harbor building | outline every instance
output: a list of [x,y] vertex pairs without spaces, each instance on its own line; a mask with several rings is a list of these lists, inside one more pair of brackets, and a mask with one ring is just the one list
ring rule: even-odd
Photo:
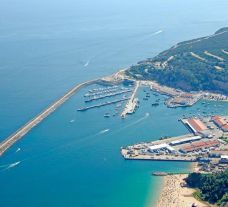
[[173,146],[180,145],[181,144],[188,143],[200,140],[201,139],[203,138],[200,136],[192,136],[194,137],[189,137],[173,141],[170,142],[170,145]]
[[216,147],[220,145],[220,142],[216,140],[208,140],[206,141],[201,141],[195,142],[184,146],[179,150],[183,153],[187,153],[192,152],[198,150],[204,150],[212,147]]
[[199,119],[195,118],[190,118],[192,119],[183,120],[183,122],[188,128],[191,131],[196,135],[200,135],[204,137],[209,137],[207,138],[211,137],[211,135],[210,131],[204,123]]
[[161,143],[163,144],[154,145],[149,147],[149,151],[153,153],[156,152],[157,152],[161,150],[167,150],[172,153],[175,152],[175,149],[168,144],[166,143]]
[[219,128],[225,132],[228,132],[228,124],[226,119],[220,116],[213,116],[211,119]]

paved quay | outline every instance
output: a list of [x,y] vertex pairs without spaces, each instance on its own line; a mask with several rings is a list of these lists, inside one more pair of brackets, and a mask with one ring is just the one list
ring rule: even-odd
[[137,104],[138,100],[135,97],[138,89],[140,85],[140,81],[136,81],[135,86],[135,87],[131,96],[128,102],[127,102],[125,107],[122,113],[121,112],[121,117],[124,118],[125,118],[127,114],[131,114],[134,113],[136,106],[137,108]]

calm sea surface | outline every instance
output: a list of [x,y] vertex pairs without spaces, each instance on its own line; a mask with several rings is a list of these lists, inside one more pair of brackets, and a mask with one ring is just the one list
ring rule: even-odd
[[[2,140],[21,126],[76,84],[90,79],[104,76],[133,64],[140,60],[153,56],[165,49],[180,41],[211,34],[220,28],[228,25],[228,2],[224,0],[194,0],[190,1],[174,0],[112,0],[108,1],[100,0],[68,0],[64,1],[44,0],[21,1],[11,0],[0,0],[0,135],[0,140]],[[107,112],[114,113],[114,106],[109,106],[85,112],[78,112],[77,108],[83,106],[83,95],[88,90],[98,86],[92,86],[81,90],[49,117],[31,131],[0,158],[0,207],[7,207],[21,206],[26,207],[54,206],[59,207],[123,207],[128,206],[135,207],[152,206],[159,192],[160,178],[151,177],[151,171],[187,171],[189,166],[185,163],[172,162],[154,162],[124,161],[120,154],[120,147],[142,141],[155,140],[162,136],[171,136],[188,133],[187,129],[177,120],[185,114],[198,114],[203,112],[217,114],[228,114],[228,105],[223,103],[208,102],[206,109],[200,102],[191,108],[181,109],[169,109],[161,103],[165,96],[156,97],[152,93],[149,101],[142,101],[145,94],[141,88],[138,93],[141,103],[139,110],[133,115],[124,120],[117,116],[104,119],[103,115]],[[151,107],[151,103],[155,102],[159,98],[161,104],[157,107]],[[18,165],[11,165],[20,161]]]

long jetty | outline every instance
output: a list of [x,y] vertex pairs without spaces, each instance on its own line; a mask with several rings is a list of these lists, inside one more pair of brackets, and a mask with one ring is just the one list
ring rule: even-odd
[[135,97],[138,89],[140,85],[140,81],[136,81],[135,86],[135,87],[131,96],[128,102],[127,102],[125,107],[122,113],[121,112],[121,117],[125,118],[128,113],[134,110],[136,106]]
[[96,97],[96,96],[91,98],[87,100],[84,101],[86,102],[90,102],[96,100],[103,99],[109,97],[111,97],[119,95],[133,91],[130,89],[126,89],[128,90],[123,90],[113,93],[106,94],[101,96]]
[[52,104],[42,112],[36,116],[36,117],[29,121],[22,127],[19,129],[14,133],[8,137],[3,141],[0,144],[0,156],[8,149],[17,141],[23,137],[26,134],[34,127],[38,124],[49,115],[59,107],[67,100],[72,96],[80,89],[85,86],[88,85],[101,81],[101,79],[95,79],[97,80],[93,80],[89,81],[79,84],[74,87],[63,96],[55,102]]
[[125,101],[129,99],[130,98],[121,98],[123,99],[119,99],[112,101],[110,101],[99,104],[86,107],[77,109],[77,111],[85,111],[90,109],[97,108],[104,106],[113,104]]

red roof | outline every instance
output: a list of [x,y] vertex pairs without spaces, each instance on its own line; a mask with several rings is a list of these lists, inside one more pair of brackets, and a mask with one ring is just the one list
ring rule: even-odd
[[201,141],[190,144],[182,148],[182,150],[187,151],[185,152],[189,152],[199,149],[206,148],[215,146],[219,144],[219,141],[215,140],[210,140],[206,141]]
[[226,124],[222,126],[223,131],[224,130],[228,130],[228,124]]
[[195,129],[195,131],[198,131],[196,132],[200,131],[207,130],[207,128],[203,123],[203,122],[198,119],[192,118],[194,119],[188,119],[188,123],[192,126],[191,127]]
[[224,118],[223,118],[219,116],[213,116],[212,119],[215,123],[221,127],[222,126],[227,124],[227,123]]

